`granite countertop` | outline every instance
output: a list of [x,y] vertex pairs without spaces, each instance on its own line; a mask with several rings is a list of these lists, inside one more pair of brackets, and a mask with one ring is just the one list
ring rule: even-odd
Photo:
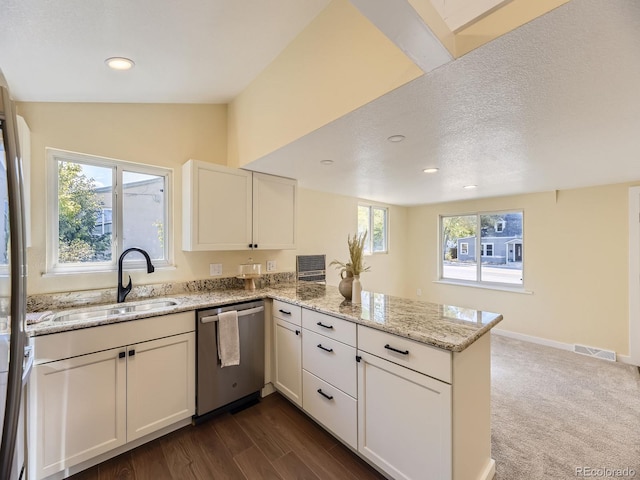
[[[27,327],[28,335],[37,336],[133,320],[259,299],[271,298],[287,302],[341,318],[369,327],[384,331],[454,352],[462,351],[503,319],[500,314],[453,306],[406,299],[378,293],[362,291],[362,305],[354,305],[343,298],[336,287],[316,284],[280,284],[251,291],[236,289],[224,289],[155,297],[154,300],[173,300],[177,304],[150,312],[134,312],[111,318],[71,322],[44,320]],[[144,302],[135,301],[122,304],[126,306]],[[88,308],[72,310],[78,312]]]

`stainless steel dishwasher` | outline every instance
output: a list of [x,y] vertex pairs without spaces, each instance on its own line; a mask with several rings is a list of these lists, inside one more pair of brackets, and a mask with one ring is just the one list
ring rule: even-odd
[[[264,385],[265,332],[264,309],[264,300],[229,305],[198,311],[196,327],[197,337],[197,369],[196,414],[193,421],[197,422],[205,415],[225,407],[239,406],[247,402],[257,400]],[[238,311],[238,320],[240,351],[240,364],[236,366],[221,367],[217,349],[218,321],[218,314],[233,310]]]

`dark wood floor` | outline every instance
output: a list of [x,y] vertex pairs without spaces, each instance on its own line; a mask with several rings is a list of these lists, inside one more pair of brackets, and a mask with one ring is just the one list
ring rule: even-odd
[[258,404],[234,414],[225,413],[198,426],[189,426],[114,458],[70,478],[74,480],[109,480],[113,479],[158,480],[202,480],[217,479],[250,480],[268,479],[297,480],[363,480],[384,478],[280,395],[276,393],[265,398]]

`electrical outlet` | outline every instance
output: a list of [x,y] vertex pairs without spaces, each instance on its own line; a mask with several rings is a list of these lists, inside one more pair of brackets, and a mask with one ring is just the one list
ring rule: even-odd
[[210,276],[218,276],[222,275],[222,264],[210,264]]
[[267,261],[266,264],[266,268],[267,272],[275,271],[276,269],[276,261]]
[[416,291],[416,295],[419,296],[423,295],[422,294],[422,289],[418,288]]

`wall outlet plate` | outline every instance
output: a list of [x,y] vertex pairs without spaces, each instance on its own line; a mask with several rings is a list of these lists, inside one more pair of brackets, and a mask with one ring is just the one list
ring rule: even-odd
[[222,264],[210,264],[210,276],[218,276],[222,275]]
[[268,272],[275,271],[276,269],[276,261],[267,261],[266,264],[266,271]]

